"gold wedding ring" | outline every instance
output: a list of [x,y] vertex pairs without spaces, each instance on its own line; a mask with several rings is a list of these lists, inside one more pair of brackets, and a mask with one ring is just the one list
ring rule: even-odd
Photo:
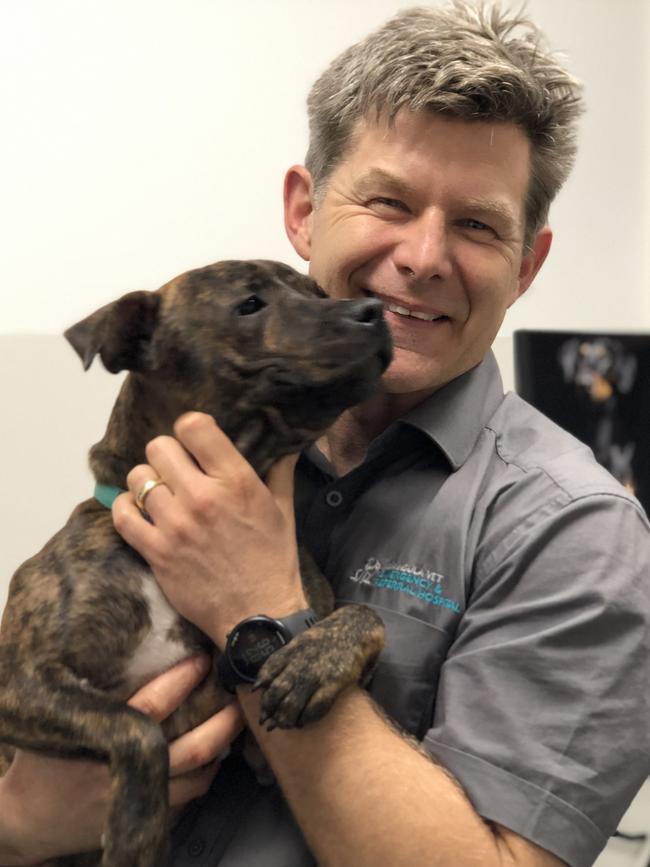
[[144,484],[135,497],[135,502],[140,511],[144,514],[146,514],[145,503],[146,498],[151,491],[158,486],[166,484],[163,479],[158,478],[156,479],[151,479],[144,483]]

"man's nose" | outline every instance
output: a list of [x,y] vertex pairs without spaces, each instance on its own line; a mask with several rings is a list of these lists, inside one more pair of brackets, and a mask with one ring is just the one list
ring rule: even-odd
[[394,252],[394,262],[398,271],[416,282],[422,282],[434,279],[446,279],[451,275],[452,269],[446,220],[444,214],[436,211],[422,214],[402,225],[402,233]]

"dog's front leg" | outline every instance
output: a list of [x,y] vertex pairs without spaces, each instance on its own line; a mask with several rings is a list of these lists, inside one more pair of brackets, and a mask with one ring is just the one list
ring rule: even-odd
[[258,676],[256,687],[262,689],[261,709],[263,721],[274,727],[286,728],[299,727],[318,720],[326,714],[340,693],[351,685],[365,682],[372,672],[384,643],[384,626],[376,612],[366,605],[350,604],[336,610],[271,655],[262,668]]

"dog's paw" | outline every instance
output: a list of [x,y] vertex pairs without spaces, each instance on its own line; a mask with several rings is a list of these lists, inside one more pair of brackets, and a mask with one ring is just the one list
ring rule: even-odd
[[375,614],[363,606],[348,606],[337,611],[294,639],[286,646],[275,652],[262,667],[254,687],[262,690],[260,725],[266,724],[268,729],[301,727],[321,719],[329,710],[340,693],[349,686],[359,682],[372,666],[383,644],[383,626]]

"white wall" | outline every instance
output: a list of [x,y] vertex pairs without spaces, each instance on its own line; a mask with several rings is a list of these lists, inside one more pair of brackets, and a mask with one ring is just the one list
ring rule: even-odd
[[647,0],[538,0],[528,5],[551,38],[553,46],[564,50],[571,57],[570,68],[585,84],[587,111],[581,126],[580,147],[576,169],[551,212],[551,222],[556,234],[551,256],[533,287],[511,312],[507,323],[511,329],[519,327],[642,330],[650,328],[650,310],[644,278],[644,257],[649,244],[643,221],[650,218],[650,200],[642,184],[648,161],[643,138],[650,118],[646,72],[650,23]]
[[[279,196],[285,167],[303,158],[306,146],[304,103],[309,84],[335,53],[406,4],[403,0],[191,0],[23,0],[0,5],[0,172],[0,388],[4,397],[0,430],[0,609],[5,577],[55,530],[73,505],[91,490],[84,452],[100,435],[117,384],[99,366],[84,376],[77,358],[55,334],[96,307],[131,288],[154,288],[181,270],[226,257],[271,257],[302,266],[284,238]],[[507,335],[512,327],[649,329],[650,325],[650,174],[642,145],[650,138],[650,113],[647,109],[650,70],[642,65],[650,32],[650,4],[645,0],[531,0],[529,6],[556,46],[569,53],[571,69],[586,82],[589,111],[583,125],[581,154],[574,175],[552,213],[557,243],[538,282],[512,312],[499,347],[508,385],[512,382]]]
[[[644,260],[644,275],[642,289],[643,296],[645,300],[644,317],[643,321],[646,326],[650,319],[650,160],[648,153],[650,146],[650,110],[646,110],[643,131],[645,158],[643,162],[644,217],[643,222],[644,242],[643,246],[645,255]],[[650,54],[646,51],[643,56],[645,64],[644,77],[646,95],[650,93]],[[646,2],[644,6],[645,10],[645,34],[646,40],[650,35],[650,2]]]
[[[306,145],[305,96],[310,83],[333,55],[409,0],[237,0],[110,0],[23,0],[2,5],[0,12],[0,91],[2,98],[0,241],[1,332],[56,332],[96,306],[130,288],[153,288],[185,268],[226,257],[275,257],[300,265],[283,236],[279,194],[285,167],[303,157]],[[528,5],[556,46],[570,55],[570,67],[586,84],[589,110],[583,124],[579,165],[553,212],[556,246],[535,288],[512,310],[511,325],[637,328],[650,322],[643,275],[645,239],[642,216],[649,209],[640,179],[645,165],[643,145],[648,99],[643,66],[650,29],[647,0],[534,0]]]

